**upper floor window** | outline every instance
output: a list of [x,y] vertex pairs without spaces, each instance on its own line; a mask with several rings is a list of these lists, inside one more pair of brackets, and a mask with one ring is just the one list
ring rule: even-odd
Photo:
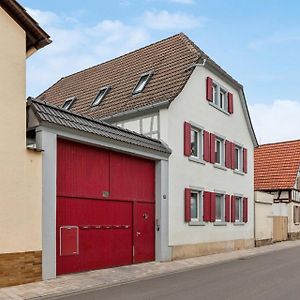
[[235,199],[235,222],[243,222],[243,201],[242,197],[240,197],[236,196]]
[[202,151],[203,140],[203,134],[202,130],[198,128],[192,127],[191,130],[191,156],[195,158],[202,159],[203,154],[202,156],[203,150]]
[[71,108],[73,105],[76,99],[76,97],[72,97],[67,99],[66,100],[63,105],[62,108],[67,110],[71,109]]
[[233,112],[233,94],[227,91],[227,89],[211,78],[207,76],[206,89],[207,87],[206,97],[209,102],[214,106],[224,112],[228,114],[232,114]]
[[109,89],[109,87],[104,87],[103,89],[102,87],[93,101],[91,105],[93,107],[98,106],[103,99],[107,93]]
[[152,73],[153,72],[149,72],[147,73],[146,73],[142,75],[141,76],[139,80],[132,93],[135,94],[141,93],[142,92],[149,81],[151,77]]
[[244,170],[243,169],[243,158],[242,147],[241,147],[237,145],[235,145],[234,152],[235,156],[234,154],[235,159],[234,164],[234,169],[240,171]]
[[216,205],[215,216],[215,220],[219,222],[224,222],[225,220],[225,195],[223,194],[216,193]]
[[224,165],[225,150],[224,143],[224,139],[220,137],[216,136],[215,139],[215,163],[220,165]]

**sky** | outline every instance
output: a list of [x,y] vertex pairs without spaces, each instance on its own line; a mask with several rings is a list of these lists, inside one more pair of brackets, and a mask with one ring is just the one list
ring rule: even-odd
[[112,0],[108,1],[96,0],[18,0],[50,35],[53,43],[35,54],[27,60],[27,96],[37,96],[62,77],[90,66],[94,65],[177,33],[184,32],[207,54],[218,64],[243,85],[256,135],[259,143],[264,143],[294,139],[300,139],[300,93],[296,92],[300,84],[300,24],[299,19],[300,1],[294,0],[173,0]]

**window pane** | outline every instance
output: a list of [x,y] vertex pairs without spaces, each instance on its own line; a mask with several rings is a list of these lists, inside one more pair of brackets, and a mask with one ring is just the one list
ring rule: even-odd
[[198,157],[199,141],[199,133],[197,131],[193,130],[192,129],[191,136],[191,152],[192,156]]
[[235,220],[238,221],[240,220],[240,199],[238,198],[236,198],[235,205]]
[[235,148],[235,169],[239,170],[240,166],[239,161],[239,148]]
[[215,159],[216,163],[221,164],[221,142],[220,140],[216,140],[216,155]]
[[192,192],[191,195],[191,219],[198,219],[198,203],[197,198],[198,194]]
[[213,102],[216,103],[217,99],[217,89],[215,85],[212,86],[213,94]]
[[222,220],[222,196],[217,194],[216,197],[216,220]]

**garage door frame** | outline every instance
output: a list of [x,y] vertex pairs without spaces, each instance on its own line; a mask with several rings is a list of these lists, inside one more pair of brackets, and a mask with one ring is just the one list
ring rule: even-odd
[[39,148],[43,149],[42,170],[42,271],[42,276],[44,280],[56,277],[56,160],[57,138],[67,139],[72,141],[105,148],[149,159],[155,160],[155,201],[156,205],[155,210],[156,215],[155,250],[155,261],[167,261],[171,259],[171,249],[168,245],[169,237],[168,188],[168,154],[155,151],[141,147],[131,145],[79,131],[69,129],[63,130],[58,126],[52,125],[48,127],[41,126],[36,129],[36,140]]

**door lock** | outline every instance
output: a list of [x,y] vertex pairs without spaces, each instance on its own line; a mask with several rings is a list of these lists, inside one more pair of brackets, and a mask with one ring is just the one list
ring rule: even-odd
[[141,235],[141,232],[138,232],[137,230],[136,235],[137,237]]

